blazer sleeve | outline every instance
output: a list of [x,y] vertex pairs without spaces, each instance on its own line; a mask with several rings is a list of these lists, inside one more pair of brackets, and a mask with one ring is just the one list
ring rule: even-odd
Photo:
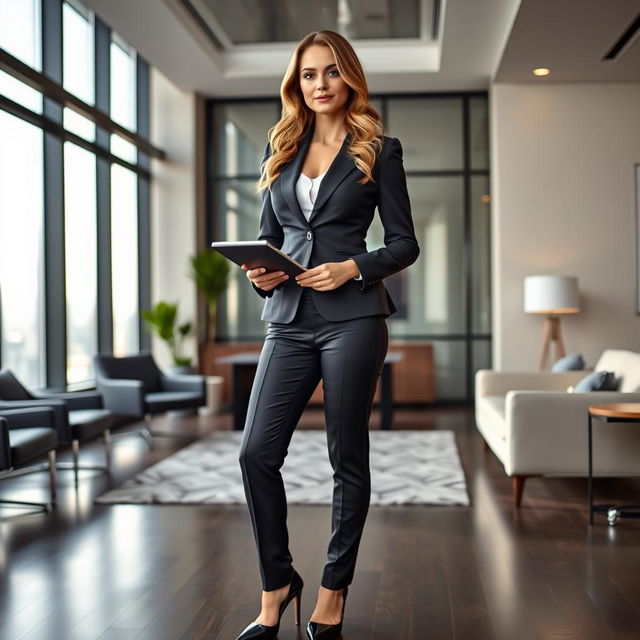
[[[271,203],[271,193],[270,188],[265,188],[262,193],[262,199],[258,240],[266,240],[278,248],[281,248],[284,240],[284,233],[282,227],[277,219]],[[263,290],[250,281],[253,288],[260,296],[264,298],[272,296],[275,289],[283,286],[284,281],[269,291]],[[261,167],[270,154],[270,145],[268,142],[265,149],[264,157],[261,162]]]
[[411,265],[418,258],[420,251],[415,234],[402,157],[403,151],[399,138],[389,138],[382,151],[378,181],[378,210],[384,229],[384,247],[352,256],[362,276],[360,290],[365,290],[376,282]]

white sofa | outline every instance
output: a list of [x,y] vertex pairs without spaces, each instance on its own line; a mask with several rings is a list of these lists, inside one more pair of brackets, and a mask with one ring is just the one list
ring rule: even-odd
[[[613,371],[621,380],[617,392],[600,391],[585,393],[567,393],[567,387],[573,386],[591,370],[563,372],[505,372],[479,369],[475,378],[475,411],[476,425],[485,440],[485,448],[493,451],[503,465],[507,475],[512,478],[514,505],[520,507],[525,479],[532,476],[588,476],[588,405],[609,402],[640,402],[640,353],[623,350],[608,349],[602,353],[593,370]],[[593,476],[628,476],[640,474],[640,423],[605,423],[593,420]]]

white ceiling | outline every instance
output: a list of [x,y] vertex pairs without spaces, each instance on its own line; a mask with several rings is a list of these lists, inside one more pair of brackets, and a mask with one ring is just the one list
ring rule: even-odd
[[[640,80],[640,37],[635,40],[614,62],[602,62],[601,58],[640,11],[640,0],[442,0],[442,21],[439,41],[433,41],[427,36],[421,40],[395,42],[391,40],[357,41],[353,44],[363,64],[371,93],[486,90],[492,82],[587,82]],[[187,12],[179,0],[86,0],[87,4],[109,25],[138,49],[143,56],[180,88],[218,97],[278,96],[281,79],[296,43],[232,46],[220,31],[216,32],[228,47],[221,52]],[[539,65],[552,68],[551,76],[535,78],[530,71]],[[430,11],[432,0],[422,0],[425,15]],[[198,8],[205,8],[204,0],[190,0]]]
[[[239,46],[220,52],[176,0],[86,0],[87,4],[110,26],[133,45],[152,64],[183,90],[194,90],[209,96],[278,96],[281,80],[296,43],[252,45]],[[496,68],[520,0],[442,0],[442,25],[440,42],[433,42],[427,36],[423,41],[395,42],[389,40],[361,41],[353,44],[366,72],[370,93],[477,90],[486,90]],[[431,0],[422,0],[426,13],[430,8]],[[306,0],[299,0],[302,7]]]
[[[602,61],[603,57],[611,48],[640,12],[640,0],[523,0],[514,23],[511,33],[495,78],[496,82],[579,82],[640,81],[640,41],[638,37],[612,61]],[[543,78],[536,78],[530,70],[542,66],[549,67],[553,73]]]

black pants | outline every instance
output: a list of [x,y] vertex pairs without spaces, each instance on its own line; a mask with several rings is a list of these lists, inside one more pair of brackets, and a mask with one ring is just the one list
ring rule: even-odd
[[329,459],[333,469],[332,531],[321,583],[324,588],[337,590],[350,584],[354,573],[357,553],[368,510],[370,495],[369,440],[368,424],[377,381],[382,369],[388,346],[388,334],[385,316],[377,315],[336,322],[324,319],[317,310],[310,290],[303,290],[297,314],[291,323],[269,323],[252,388],[239,456],[245,492],[259,557],[263,590],[270,591],[289,584],[292,574],[292,558],[288,544],[286,495],[280,471],[294,430],[309,399],[321,378],[323,382],[324,406]]

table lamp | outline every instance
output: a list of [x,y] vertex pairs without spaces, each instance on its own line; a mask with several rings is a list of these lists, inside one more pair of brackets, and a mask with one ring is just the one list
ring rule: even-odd
[[555,342],[556,359],[563,357],[565,353],[560,324],[560,315],[580,313],[577,278],[569,276],[541,275],[524,277],[524,312],[545,315],[544,334],[540,357],[539,370],[543,370],[551,342]]

